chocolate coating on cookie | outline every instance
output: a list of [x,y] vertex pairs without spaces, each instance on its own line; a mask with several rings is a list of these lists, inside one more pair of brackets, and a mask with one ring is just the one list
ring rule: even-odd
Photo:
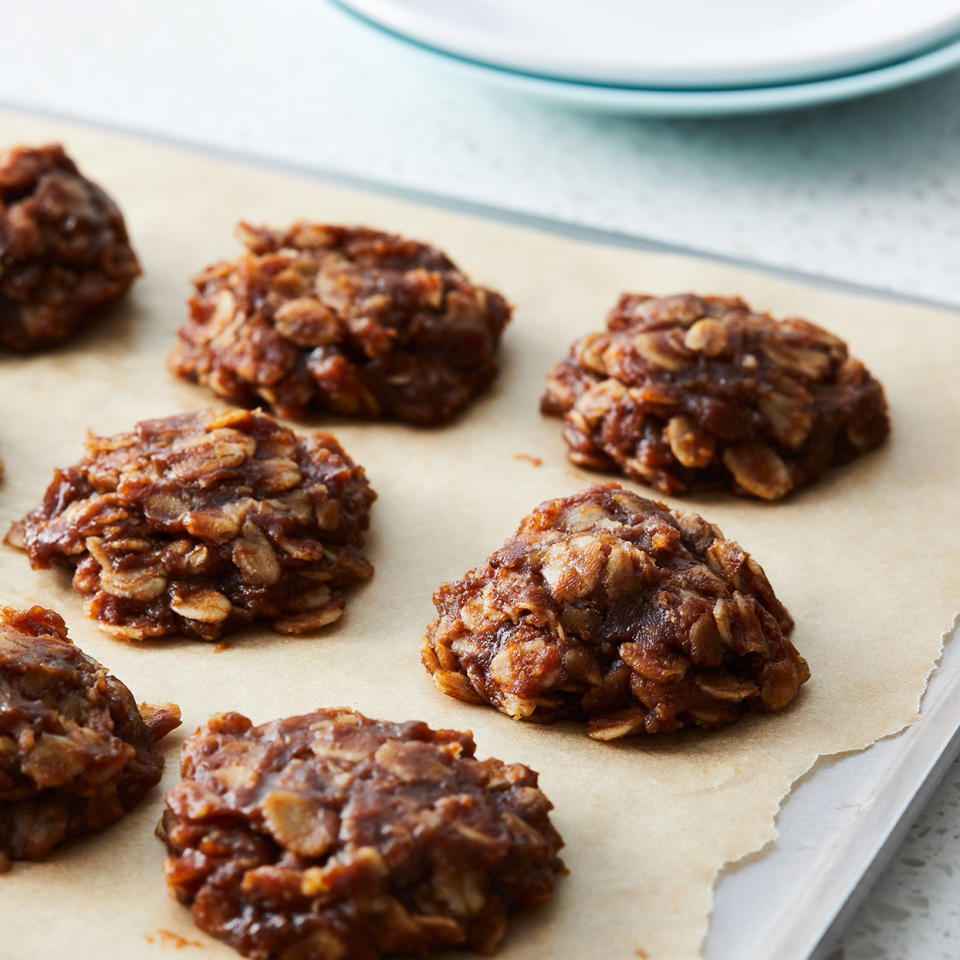
[[236,260],[215,264],[196,277],[190,319],[181,329],[169,366],[179,375],[206,385],[219,395],[242,405],[266,400],[281,416],[301,417],[312,409],[371,419],[388,418],[425,426],[448,422],[490,385],[497,373],[495,352],[512,310],[500,294],[472,283],[440,250],[420,242],[365,228],[298,223],[286,231],[240,225],[239,233],[248,251]]
[[123,218],[115,203],[101,188],[83,176],[59,144],[34,148],[21,146],[0,154],[0,345],[19,351],[30,351],[53,346],[68,337],[91,317],[98,307],[123,295],[140,273],[140,266],[129,242]]
[[589,735],[604,741],[638,733],[664,733],[691,726],[706,728],[729,724],[748,710],[781,710],[810,676],[806,663],[788,640],[794,621],[775,595],[762,569],[750,556],[697,514],[677,512],[611,484],[593,486],[573,496],[544,502],[523,520],[516,534],[486,562],[458,581],[441,586],[434,596],[438,617],[429,627],[422,647],[423,662],[441,691],[466,702],[487,703],[516,719],[585,721]]
[[73,587],[86,598],[85,611],[102,630],[118,638],[137,640],[178,634],[210,641],[259,618],[280,632],[303,633],[338,620],[344,609],[343,589],[372,575],[372,567],[359,550],[375,496],[364,475],[329,433],[301,437],[260,411],[210,410],[139,422],[131,433],[88,439],[88,456],[75,465],[57,472],[40,506],[12,528],[7,541],[26,550],[35,569],[59,562],[75,568]]
[[817,478],[830,466],[844,463],[884,442],[890,430],[883,389],[861,362],[849,356],[845,342],[808,321],[794,318],[780,321],[754,311],[741,299],[682,295],[660,298],[625,293],[607,318],[607,331],[580,338],[549,376],[541,411],[564,418],[564,435],[572,462],[591,469],[621,473],[669,494],[681,494],[698,485],[725,486],[739,493],[774,501]]
[[24,612],[0,606],[0,859],[40,859],[56,845],[83,833],[100,830],[122,817],[160,779],[164,759],[156,743],[179,723],[179,709],[169,703],[159,706],[137,705],[127,687],[72,643],[60,615],[37,606]]
[[251,958],[343,958],[373,960],[385,954],[421,955],[434,948],[464,946],[490,953],[503,938],[510,910],[549,900],[561,865],[557,854],[563,842],[548,818],[552,806],[537,785],[538,775],[523,765],[476,759],[472,736],[416,722],[389,723],[341,708],[255,725],[236,712],[215,717],[185,743],[182,762],[183,782],[168,793],[160,833],[170,851],[164,867],[170,888],[181,902],[190,905],[196,925]]

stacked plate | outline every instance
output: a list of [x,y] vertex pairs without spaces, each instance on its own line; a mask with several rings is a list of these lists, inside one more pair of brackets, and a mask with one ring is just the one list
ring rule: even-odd
[[732,114],[796,108],[875,93],[930,77],[960,65],[960,0],[668,0],[375,0],[338,0],[341,6],[392,37],[444,65],[510,89],[579,106],[633,114],[686,115]]

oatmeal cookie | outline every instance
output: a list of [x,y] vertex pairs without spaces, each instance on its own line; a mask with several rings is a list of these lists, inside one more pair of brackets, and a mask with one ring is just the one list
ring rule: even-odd
[[882,443],[890,431],[884,391],[861,362],[849,356],[845,342],[804,319],[779,320],[753,311],[742,299],[683,295],[660,298],[625,293],[607,318],[607,331],[583,336],[550,374],[541,412],[564,417],[564,435],[572,462],[591,469],[624,474],[668,494],[681,494],[698,484],[727,486],[739,493],[774,501],[819,477],[829,466],[845,463]]
[[37,606],[24,612],[0,606],[0,859],[40,859],[56,845],[80,834],[100,830],[123,817],[160,778],[164,759],[156,742],[180,724],[178,708],[171,704],[137,706],[128,688],[72,643],[60,615]]
[[557,856],[563,842],[548,818],[552,806],[538,787],[538,775],[523,765],[475,759],[475,743],[468,733],[433,729],[420,722],[390,723],[339,708],[257,725],[236,712],[217,716],[185,743],[181,784],[169,791],[159,832],[170,853],[164,865],[168,883],[179,901],[190,905],[196,925],[251,958],[342,958],[374,960],[385,954],[422,955],[430,949],[460,945],[491,953],[502,939],[511,909],[549,901],[561,864]]
[[50,347],[64,340],[86,321],[98,307],[123,295],[142,271],[130,245],[123,218],[114,201],[99,187],[84,177],[59,144],[34,148],[21,146],[0,154],[0,345],[23,352]]
[[516,534],[490,559],[457,582],[443,585],[433,596],[438,616],[428,629],[422,648],[423,661],[440,691],[467,702],[486,703],[517,719],[585,721],[588,735],[604,741],[638,733],[663,733],[690,726],[709,728],[731,723],[747,710],[777,710],[787,705],[810,675],[807,665],[788,639],[794,624],[757,562],[698,514],[677,512],[611,484],[601,484],[569,497],[544,502],[523,520]]
[[74,567],[73,585],[86,598],[85,611],[105,633],[131,641],[177,634],[211,641],[258,618],[284,633],[313,631],[338,619],[344,610],[343,589],[372,575],[372,567],[359,550],[374,496],[362,468],[355,465],[331,435],[319,433],[302,438],[259,410],[205,411],[140,422],[131,433],[110,437],[89,437],[87,457],[72,467],[57,471],[41,505],[11,529],[6,542],[25,549],[34,568],[48,568],[54,560]]
[[512,310],[500,294],[472,284],[442,252],[426,244],[370,229],[300,223],[284,231],[239,224],[239,233],[248,251],[237,260],[215,264],[196,277],[190,320],[182,327],[169,363],[174,373],[208,386],[217,394],[243,406],[266,400],[281,416],[297,418],[314,409],[370,419],[390,418],[422,426],[448,423],[474,398],[485,391],[498,373],[495,352]]

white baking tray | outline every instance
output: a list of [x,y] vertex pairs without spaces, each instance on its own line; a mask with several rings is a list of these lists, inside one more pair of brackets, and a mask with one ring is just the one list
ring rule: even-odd
[[923,699],[921,719],[902,734],[880,741],[865,750],[820,761],[796,786],[784,803],[776,822],[781,836],[760,855],[727,869],[716,887],[714,909],[705,949],[706,960],[802,960],[825,957],[960,750],[960,652],[957,631],[953,631]]
[[[903,733],[878,742],[865,750],[819,761],[787,797],[776,820],[780,837],[761,852],[725,869],[716,887],[714,908],[704,949],[705,960],[823,960],[960,750],[960,626],[950,630],[939,667],[935,670],[922,701],[920,719]],[[412,201],[598,243],[698,257],[788,278],[795,282],[957,311],[957,305],[904,295],[705,252],[430,194],[248,153],[229,151],[49,112],[33,111],[58,120],[78,122],[239,162],[288,171]],[[4,107],[24,111],[16,104],[0,103]]]

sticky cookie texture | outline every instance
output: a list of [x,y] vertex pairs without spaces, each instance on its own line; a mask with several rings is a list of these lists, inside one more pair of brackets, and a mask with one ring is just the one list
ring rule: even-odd
[[166,878],[177,899],[191,906],[196,925],[255,960],[280,957],[325,960],[372,960],[386,954],[421,955],[434,948],[463,946],[491,953],[503,937],[511,909],[548,901],[562,867],[557,854],[563,842],[548,818],[552,806],[538,787],[538,775],[523,765],[476,759],[470,734],[433,729],[420,722],[390,723],[342,709],[326,710],[256,726],[236,712],[215,717],[186,742],[182,760],[182,783],[169,792],[159,832],[167,844]]
[[59,144],[36,147],[19,146],[0,154],[0,345],[22,352],[50,347],[67,338],[102,305],[123,295],[140,273],[139,263],[130,245],[123,218],[116,204],[99,186],[84,177]]
[[74,567],[73,585],[86,598],[85,611],[103,631],[130,641],[177,634],[209,641],[259,618],[280,632],[302,633],[323,627],[342,616],[344,588],[372,576],[372,567],[360,550],[374,494],[365,476],[329,433],[301,437],[260,411],[208,410],[141,422],[129,433],[87,440],[87,457],[72,467],[57,471],[41,505],[11,529],[7,541],[26,550],[35,569],[61,562]]
[[164,761],[157,742],[179,724],[179,709],[172,704],[138,707],[127,687],[72,643],[60,615],[39,607],[24,611],[0,606],[0,860],[40,859],[56,845],[80,834],[100,830],[118,820],[160,779]]
[[541,412],[564,418],[564,435],[572,462],[599,471],[619,472],[668,494],[681,494],[698,485],[725,486],[738,493],[773,501],[817,479],[829,466],[843,464],[883,443],[890,431],[884,390],[861,362],[849,356],[846,343],[817,325],[801,319],[774,320],[769,314],[755,313],[742,299],[683,295],[660,298],[625,293],[607,318],[607,330],[582,337],[550,374]]
[[760,567],[745,551],[697,514],[676,512],[612,484],[595,485],[576,495],[544,502],[523,520],[516,534],[492,557],[461,580],[441,586],[433,597],[438,616],[428,629],[422,648],[423,661],[440,691],[467,702],[486,703],[517,719],[585,721],[588,735],[604,741],[638,733],[666,733],[685,727],[711,728],[730,723],[749,710],[776,711],[789,703],[809,676],[807,665],[788,639],[794,624]]
[[215,264],[196,277],[190,319],[182,328],[169,362],[174,373],[208,386],[219,395],[242,405],[265,401],[282,416],[300,418],[312,409],[371,419],[390,418],[422,426],[449,422],[474,398],[485,391],[497,375],[495,352],[512,310],[500,294],[472,283],[439,249],[410,239],[365,228],[299,223],[285,231],[241,225],[237,230],[248,251],[237,260]]

